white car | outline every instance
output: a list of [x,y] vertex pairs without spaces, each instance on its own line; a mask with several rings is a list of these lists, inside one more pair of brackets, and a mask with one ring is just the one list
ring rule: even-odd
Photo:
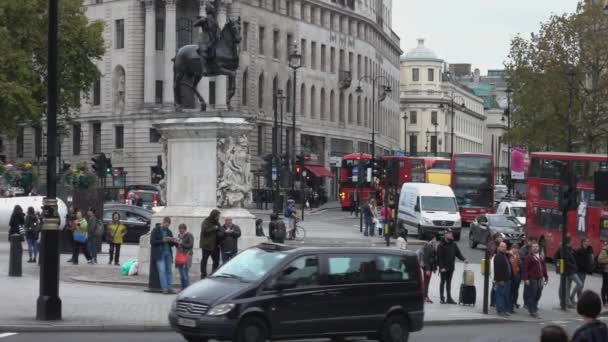
[[522,225],[526,224],[526,201],[503,201],[497,206],[496,214],[500,214],[512,216],[515,216]]

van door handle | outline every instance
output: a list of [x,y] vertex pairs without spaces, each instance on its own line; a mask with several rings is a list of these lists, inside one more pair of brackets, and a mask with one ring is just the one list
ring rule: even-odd
[[340,291],[329,291],[328,294],[333,295],[337,295],[343,293]]

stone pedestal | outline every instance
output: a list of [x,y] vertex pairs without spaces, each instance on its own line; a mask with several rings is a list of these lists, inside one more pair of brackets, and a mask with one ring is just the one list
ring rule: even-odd
[[[225,217],[233,217],[233,223],[240,226],[242,234],[238,244],[241,250],[266,240],[255,235],[255,217],[247,210],[238,206],[250,199],[250,186],[249,155],[246,137],[253,126],[243,118],[213,116],[213,113],[190,113],[189,117],[167,119],[154,126],[161,132],[165,146],[165,154],[166,192],[167,206],[153,215],[152,228],[165,217],[171,217],[171,229],[176,236],[179,224],[185,223],[195,239],[193,262],[190,274],[193,280],[198,279],[202,254],[199,247],[202,222],[217,205],[218,199],[222,200],[221,204],[229,207],[221,209],[221,223]],[[138,255],[140,273],[147,274],[150,260],[150,234],[145,234],[140,240],[140,247]],[[227,188],[234,190],[236,186],[244,191],[243,195],[226,190],[226,184],[233,184]],[[240,166],[236,168],[239,172],[234,173],[235,165]],[[242,182],[230,180],[239,179],[243,178]],[[174,277],[178,279],[178,274],[174,271]],[[249,194],[245,193],[249,187]]]

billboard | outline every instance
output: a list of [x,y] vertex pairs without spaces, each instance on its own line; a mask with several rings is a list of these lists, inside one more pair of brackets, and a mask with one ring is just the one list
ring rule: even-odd
[[521,148],[517,147],[513,147],[510,152],[511,164],[511,180],[521,180],[525,179],[525,159],[526,155],[525,151]]

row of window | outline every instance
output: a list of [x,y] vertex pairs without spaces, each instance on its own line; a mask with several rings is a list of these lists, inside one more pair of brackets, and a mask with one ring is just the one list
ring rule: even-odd
[[[427,71],[427,77],[426,81],[430,82],[434,82],[435,80],[435,69],[433,68],[428,68]],[[416,82],[420,81],[420,69],[418,68],[412,68],[412,81]]]

